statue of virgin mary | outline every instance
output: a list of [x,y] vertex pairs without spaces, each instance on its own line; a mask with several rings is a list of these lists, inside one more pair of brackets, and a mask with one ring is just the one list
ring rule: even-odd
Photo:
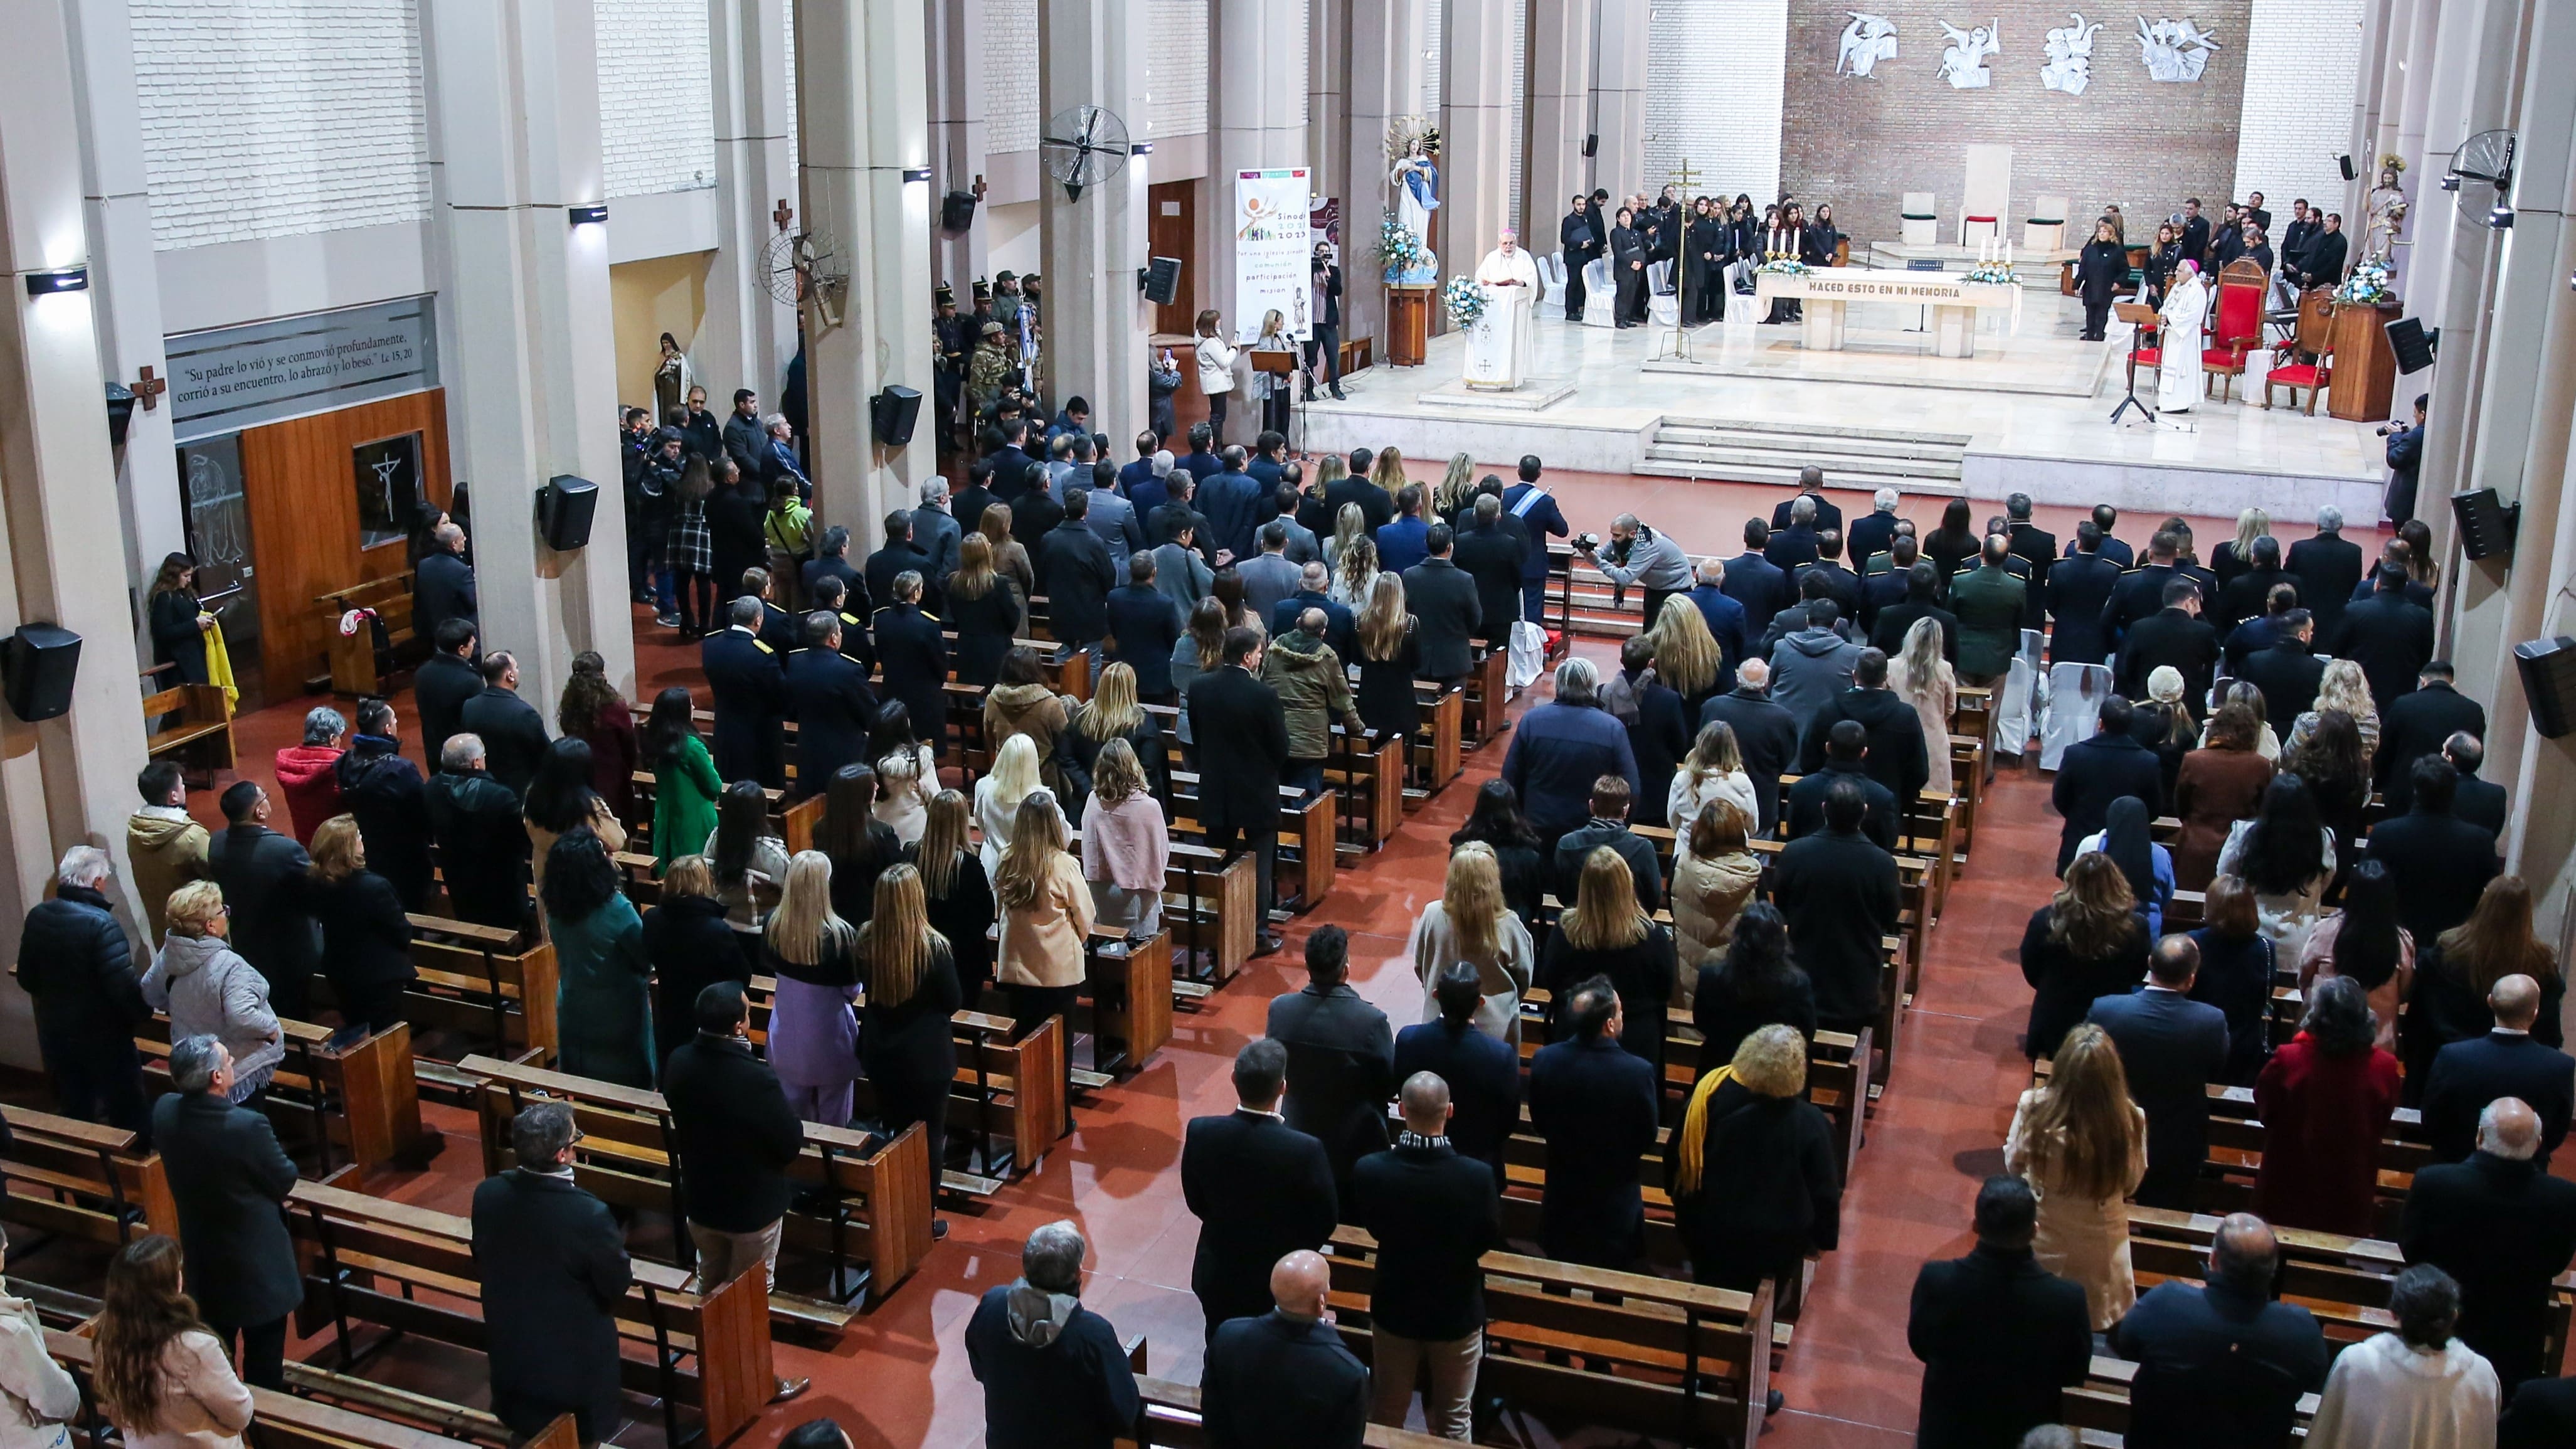
[[1394,217],[1419,243],[1422,255],[1413,265],[1391,275],[1390,279],[1399,283],[1425,283],[1438,281],[1438,259],[1429,246],[1430,213],[1441,205],[1436,193],[1439,177],[1437,163],[1438,133],[1415,118],[1403,118],[1391,125],[1390,150],[1396,156],[1388,179],[1395,189]]

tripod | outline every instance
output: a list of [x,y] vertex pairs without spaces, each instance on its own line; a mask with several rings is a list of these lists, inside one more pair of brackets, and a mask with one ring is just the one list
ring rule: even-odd
[[2141,303],[2122,302],[2115,304],[2115,315],[2133,324],[2127,392],[2123,400],[2113,411],[2108,421],[2117,426],[2128,409],[2135,408],[2148,420],[2152,421],[2152,410],[2138,398],[2135,392],[2135,373],[2147,327],[2157,322],[2159,316],[2154,309]]

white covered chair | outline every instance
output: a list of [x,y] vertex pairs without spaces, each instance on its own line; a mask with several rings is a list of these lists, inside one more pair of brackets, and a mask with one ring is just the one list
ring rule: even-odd
[[1585,264],[1583,271],[1587,292],[1582,320],[1585,325],[1613,328],[1616,324],[1615,284],[1612,279],[1610,264],[1606,258],[1596,258]]
[[1563,251],[1558,251],[1537,257],[1537,265],[1541,283],[1541,305],[1556,308],[1563,307],[1568,278]]
[[1910,246],[1929,246],[1937,243],[1937,215],[1935,194],[1928,192],[1908,192],[1903,195],[1901,212],[1900,241]]
[[2036,198],[2032,215],[2025,220],[2021,244],[2024,249],[2036,253],[2063,249],[2067,221],[2068,197],[2043,195]]
[[1673,283],[1674,263],[1668,260],[1651,263],[1647,269],[1649,309],[1649,320],[1657,325],[1669,328],[1678,326],[1678,294]]
[[2096,730],[2101,706],[2113,691],[2113,673],[2107,666],[2081,663],[2059,663],[2052,666],[2047,677],[2047,696],[2040,727],[2042,746],[2040,764],[2044,770],[2056,770],[2067,747],[2091,737]]

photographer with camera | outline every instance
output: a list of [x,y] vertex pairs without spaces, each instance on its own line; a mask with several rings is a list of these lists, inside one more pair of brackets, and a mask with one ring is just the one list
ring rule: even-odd
[[1633,582],[1644,589],[1644,616],[1646,627],[1653,628],[1664,600],[1676,593],[1685,593],[1693,586],[1693,564],[1678,542],[1641,523],[1634,514],[1621,514],[1614,519],[1607,548],[1597,535],[1583,534],[1572,540],[1572,547],[1623,590]]
[[1347,398],[1339,383],[1341,361],[1339,355],[1343,282],[1340,268],[1335,263],[1336,248],[1332,242],[1318,242],[1314,246],[1310,272],[1311,302],[1309,316],[1314,319],[1309,340],[1305,344],[1303,400],[1311,403],[1315,398],[1315,383],[1319,360],[1326,376],[1331,397],[1340,400]]
[[2377,435],[2386,439],[2385,459],[2393,474],[2385,492],[2384,510],[2391,526],[2401,525],[2414,518],[2420,464],[2429,395],[2419,394],[2414,403],[2412,425],[2392,421],[2377,428]]

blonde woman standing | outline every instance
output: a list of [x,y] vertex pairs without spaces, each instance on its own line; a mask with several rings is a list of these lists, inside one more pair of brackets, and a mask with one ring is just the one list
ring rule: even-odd
[[1126,739],[1114,738],[1100,749],[1089,777],[1081,832],[1083,873],[1090,884],[1098,924],[1124,931],[1131,941],[1150,936],[1161,927],[1161,892],[1170,856],[1170,834],[1161,805],[1148,790],[1142,768]]
[[768,1032],[768,1061],[777,1072],[800,1118],[827,1126],[844,1126],[851,1118],[857,1069],[858,1025],[854,1009],[860,990],[859,933],[832,909],[831,897],[832,862],[821,851],[798,851],[788,866],[782,895],[761,936],[764,969],[778,980]]
[[[1328,588],[1328,598],[1357,612],[1368,603],[1370,587],[1379,575],[1377,551],[1373,536],[1365,532],[1349,540],[1339,551],[1334,573]],[[1359,513],[1358,504],[1345,504],[1344,513]],[[1365,514],[1360,519],[1365,528]]]
[[267,1084],[284,1055],[280,1021],[270,1004],[270,982],[229,945],[230,914],[219,885],[208,879],[186,883],[171,894],[167,906],[168,930],[162,947],[140,984],[145,1003],[168,1013],[174,1038],[203,1034],[217,1036],[233,1057],[237,1079],[229,1099],[237,1104]]
[[1654,669],[1663,683],[1683,697],[1685,720],[1697,720],[1705,703],[1718,692],[1723,673],[1721,651],[1697,606],[1684,594],[1667,597],[1647,637],[1653,648]]
[[[1251,395],[1262,404],[1261,430],[1285,435],[1289,429],[1293,394],[1289,374],[1254,371],[1251,378]],[[1296,343],[1287,332],[1283,313],[1274,307],[1264,314],[1259,333],[1251,347],[1252,351],[1296,353]]]
[[2323,711],[2340,710],[2351,717],[2359,733],[2365,757],[2375,755],[2382,727],[2363,668],[2355,660],[2339,658],[2326,662],[2313,708],[2297,715],[2285,748],[2294,752],[2301,748],[2315,731]]
[[894,1136],[916,1122],[924,1125],[933,1177],[945,1164],[945,1108],[957,1062],[950,1022],[963,1003],[950,941],[930,924],[922,878],[915,866],[898,863],[877,879],[870,922],[857,933],[857,954],[865,974],[866,998],[859,1044],[860,1059],[875,1092],[881,1131]]
[[1400,449],[1391,446],[1378,451],[1370,471],[1370,481],[1386,495],[1391,510],[1393,497],[1408,481]]
[[1002,914],[997,979],[1012,1002],[1015,1038],[1074,1005],[1086,974],[1083,947],[1095,920],[1092,893],[1079,862],[1067,852],[1063,817],[1052,793],[1041,789],[1025,799],[994,878],[994,894]]
[[1455,528],[1458,517],[1473,500],[1473,460],[1468,453],[1461,451],[1452,455],[1441,482],[1434,489],[1431,502],[1432,511],[1439,521],[1450,522]]
[[2083,1285],[2095,1331],[2107,1330],[2131,1308],[2136,1296],[2128,1239],[2126,1197],[2135,1191],[2145,1171],[2145,1113],[2131,1100],[2120,1058],[2107,1033],[2095,1024],[2083,1023],[2070,1030],[2056,1049],[2049,1081],[2020,1094],[2005,1145],[2006,1169],[2025,1178],[2040,1200],[2034,1252],[2042,1269]]
[[[977,782],[973,798],[973,814],[983,837],[979,855],[988,880],[997,878],[1002,855],[1015,834],[1017,817],[1022,804],[1036,794],[1045,791],[1034,741],[1024,734],[1007,741],[995,758],[991,772]],[[1059,812],[1058,823],[1069,838],[1071,829]],[[1047,791],[1050,808],[1056,798]]]
[[1673,934],[1654,922],[1637,903],[1632,873],[1624,859],[1609,846],[1597,846],[1584,858],[1574,904],[1561,912],[1545,948],[1537,978],[1560,1009],[1577,984],[1597,974],[1611,979],[1623,1007],[1622,1046],[1631,1054],[1657,1066],[1659,1078],[1664,1057],[1665,1009],[1677,989]]
[[1222,443],[1229,399],[1234,387],[1234,369],[1238,352],[1222,335],[1220,313],[1213,308],[1200,311],[1193,327],[1197,338],[1195,349],[1199,383],[1209,405],[1209,424],[1213,436]]
[[1518,1051],[1521,996],[1529,989],[1535,974],[1535,947],[1527,927],[1508,909],[1502,893],[1499,864],[1493,849],[1480,841],[1460,846],[1450,857],[1442,898],[1426,907],[1412,933],[1411,952],[1423,991],[1422,1022],[1440,1020],[1435,990],[1440,973],[1460,962],[1474,965],[1480,974],[1483,1002],[1473,1017],[1478,1029]]
[[[1732,942],[1736,926],[1760,882],[1761,864],[1748,845],[1755,818],[1751,810],[1726,797],[1710,798],[1695,816],[1682,817],[1677,830],[1671,905],[1681,966],[1674,1004],[1689,1006],[1696,989],[1697,970],[1712,954],[1725,952]],[[1724,728],[1723,722],[1713,722],[1712,728]]]
[[1743,766],[1739,744],[1731,724],[1718,719],[1702,727],[1690,751],[1676,771],[1666,804],[1666,818],[1676,831],[1687,831],[1711,803],[1722,800],[1734,805],[1749,821],[1758,819],[1757,798],[1754,785]]
[[1939,622],[1927,616],[1916,620],[1905,635],[1897,657],[1890,661],[1888,686],[1915,708],[1927,746],[1926,752],[1929,774],[1925,788],[1942,795],[1950,794],[1954,784],[1953,765],[1949,751],[1950,721],[1955,710],[1956,684],[1954,668],[1942,657],[1942,636]]
[[[1356,501],[1341,504],[1335,515],[1333,532],[1321,542],[1321,552],[1328,569],[1338,570],[1342,551],[1355,540],[1368,537],[1365,512]],[[1338,455],[1327,455],[1322,466],[1332,468],[1338,477],[1347,477],[1344,465]]]

